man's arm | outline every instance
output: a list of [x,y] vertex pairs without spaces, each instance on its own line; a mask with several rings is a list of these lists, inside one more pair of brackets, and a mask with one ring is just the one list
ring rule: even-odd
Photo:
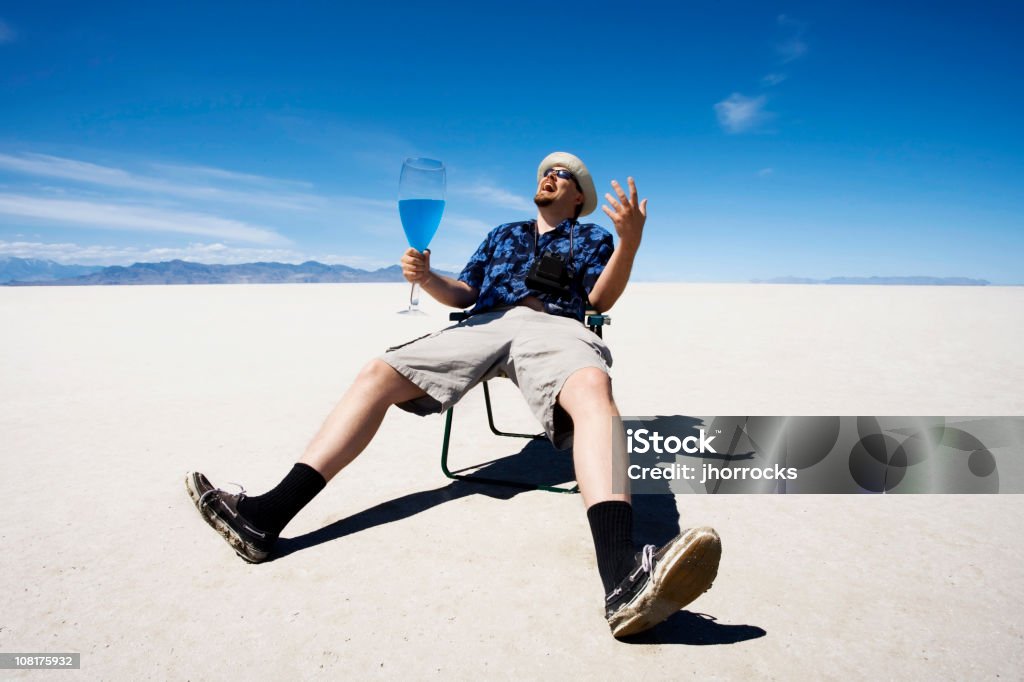
[[420,284],[423,289],[442,304],[461,309],[470,307],[476,303],[479,293],[476,289],[461,281],[432,272],[428,272],[428,278]]
[[639,247],[646,218],[647,199],[639,201],[633,177],[628,177],[630,196],[627,196],[616,180],[611,183],[618,196],[618,200],[606,192],[605,197],[612,208],[603,205],[602,209],[612,220],[619,237],[619,243],[591,291],[589,295],[590,304],[600,312],[608,311],[620,297],[628,283],[635,256]]
[[479,295],[478,290],[461,281],[430,271],[430,253],[429,249],[422,253],[410,247],[403,256],[401,263],[403,274],[408,282],[419,283],[424,290],[440,303],[457,308],[467,308],[474,305]]
[[619,298],[624,291],[629,279],[637,246],[628,247],[620,242],[590,293],[589,298],[590,305],[599,312],[607,312]]

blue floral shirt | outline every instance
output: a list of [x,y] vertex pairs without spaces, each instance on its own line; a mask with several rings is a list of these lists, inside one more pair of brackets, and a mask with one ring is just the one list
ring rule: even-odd
[[[497,307],[514,305],[528,296],[534,296],[544,302],[547,313],[583,320],[587,297],[609,260],[614,249],[612,236],[606,229],[594,224],[581,224],[568,218],[553,230],[538,236],[535,220],[503,224],[492,230],[471,258],[457,279],[479,290],[479,297],[470,314],[477,314]],[[557,295],[530,290],[525,281],[533,261],[549,251],[559,255],[569,264],[570,277],[569,296]],[[570,240],[572,255],[570,263]]]

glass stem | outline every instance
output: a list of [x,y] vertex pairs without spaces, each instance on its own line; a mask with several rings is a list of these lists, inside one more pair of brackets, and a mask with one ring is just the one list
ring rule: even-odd
[[409,303],[409,310],[418,310],[419,296],[419,287],[418,283],[413,283],[411,289]]

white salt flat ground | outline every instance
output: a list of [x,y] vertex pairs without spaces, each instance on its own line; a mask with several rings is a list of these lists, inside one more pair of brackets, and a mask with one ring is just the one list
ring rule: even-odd
[[[405,285],[175,286],[171,287],[0,288],[0,453],[0,546],[0,652],[82,652],[81,679],[394,678],[534,677],[787,679],[1020,678],[1024,672],[1024,547],[1021,496],[684,496],[648,503],[646,527],[672,522],[715,525],[724,540],[724,556],[715,588],[640,643],[617,643],[607,633],[589,533],[579,497],[532,492],[510,496],[447,481],[437,468],[443,421],[392,411],[369,450],[329,486],[286,530],[288,555],[258,567],[244,564],[202,523],[183,490],[183,474],[197,467],[217,482],[236,480],[261,493],[286,471],[365,360],[391,345],[447,323],[444,311],[428,302],[429,317],[409,319],[393,314],[407,295]],[[1024,288],[939,288],[635,284],[619,304],[607,337],[614,351],[615,392],[624,414],[713,414],[1024,415],[1024,363],[1017,349],[1024,334]],[[487,432],[479,390],[457,410],[453,458],[468,463],[517,453],[524,442],[495,438]],[[533,430],[532,420],[508,383],[499,390],[505,427]],[[51,673],[5,671],[4,676],[36,679]]]

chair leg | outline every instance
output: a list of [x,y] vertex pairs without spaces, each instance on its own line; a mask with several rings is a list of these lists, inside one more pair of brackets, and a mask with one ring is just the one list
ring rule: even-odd
[[[441,467],[445,476],[451,479],[485,483],[528,490],[541,490],[550,492],[571,494],[579,492],[578,484],[570,488],[533,484],[517,481],[490,478],[473,474],[462,474],[451,471],[448,466],[448,458],[454,407],[450,407],[446,414],[444,434],[441,457]],[[494,425],[489,393],[486,382],[483,382],[488,419],[491,430],[496,434],[502,436],[527,438],[532,439],[542,438],[544,434],[538,435],[517,434],[503,432],[496,429]],[[490,463],[486,462],[459,470],[475,469]]]
[[488,422],[490,429],[495,435],[509,437],[514,437],[536,439],[541,439],[545,437],[545,433],[535,434],[524,434],[501,431],[495,426],[488,384],[486,381],[482,383],[484,394]]

